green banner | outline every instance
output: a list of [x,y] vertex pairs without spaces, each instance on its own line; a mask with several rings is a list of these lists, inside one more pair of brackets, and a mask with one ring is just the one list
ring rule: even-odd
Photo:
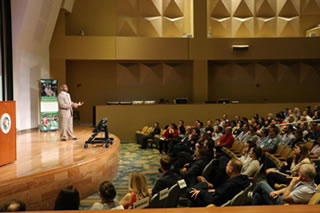
[[59,111],[57,98],[58,92],[58,80],[42,79],[40,81],[41,92],[40,101],[41,107],[40,105],[41,115],[40,130],[43,131],[58,130],[59,128]]

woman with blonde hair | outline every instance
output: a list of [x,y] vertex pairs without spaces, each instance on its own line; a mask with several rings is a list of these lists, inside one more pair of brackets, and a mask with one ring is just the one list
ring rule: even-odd
[[148,197],[152,197],[148,188],[147,182],[143,174],[138,172],[134,172],[130,174],[129,181],[129,192],[121,199],[120,204],[126,209],[127,209],[135,202],[142,199]]

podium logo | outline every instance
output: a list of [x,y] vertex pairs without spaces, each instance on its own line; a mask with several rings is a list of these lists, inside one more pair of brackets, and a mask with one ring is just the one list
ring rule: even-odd
[[5,134],[9,133],[9,132],[11,128],[11,118],[9,114],[8,113],[4,113],[1,117],[0,123],[2,132]]

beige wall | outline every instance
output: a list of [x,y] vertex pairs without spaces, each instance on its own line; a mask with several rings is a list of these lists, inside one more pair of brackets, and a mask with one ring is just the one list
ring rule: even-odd
[[166,9],[168,1],[156,0],[158,1],[140,0],[136,1],[122,0],[75,0],[72,13],[67,16],[66,27],[66,31],[67,35],[80,35],[80,30],[84,31],[85,35],[94,36],[140,36],[163,37],[182,37],[184,33],[192,33],[191,21],[192,15],[190,14],[192,7],[191,5],[194,0],[183,0],[173,4],[169,5],[169,9]]
[[164,63],[160,61],[154,62],[147,62],[143,63],[139,62],[125,61],[121,62],[117,61],[67,61],[67,81],[69,85],[70,92],[74,101],[84,101],[85,105],[79,109],[81,118],[81,122],[92,123],[92,106],[105,104],[109,101],[129,101],[154,100],[158,101],[162,98],[168,100],[173,104],[173,99],[178,98],[185,97],[192,101],[192,62],[178,62]]
[[[162,97],[167,97],[171,100],[173,96],[186,96],[195,103],[203,103],[210,99],[216,99],[221,96],[227,96],[233,99],[248,102],[260,102],[266,100],[278,102],[303,102],[318,101],[317,97],[306,96],[301,99],[301,92],[308,93],[317,87],[309,86],[313,79],[318,79],[318,69],[307,66],[300,66],[299,72],[280,66],[275,69],[264,66],[254,65],[255,68],[246,68],[242,66],[234,65],[233,61],[244,61],[250,64],[258,64],[262,61],[276,60],[281,64],[285,64],[287,60],[297,61],[296,64],[311,59],[319,59],[320,38],[207,38],[207,10],[207,0],[195,0],[190,10],[194,15],[190,14],[194,38],[157,38],[138,36],[115,36],[111,33],[105,36],[74,36],[66,35],[65,29],[69,30],[70,16],[61,12],[57,23],[50,50],[51,65],[51,75],[60,80],[61,83],[66,82],[70,85],[72,96],[75,100],[84,100],[87,104],[80,110],[81,116],[81,122],[91,122],[92,106],[98,104],[105,104],[111,98],[118,100],[132,100],[140,98],[160,99]],[[186,63],[185,67],[173,72],[169,79],[178,82],[179,89],[163,79],[171,72],[172,66],[166,66],[173,61]],[[92,26],[103,32],[104,28],[98,29],[96,24],[102,24],[102,20],[96,16],[91,16],[94,10],[90,7],[87,14],[83,11],[83,16],[78,13],[76,23],[82,22],[83,17],[94,18],[97,22]],[[209,61],[220,62],[230,61],[225,67],[231,66],[231,72],[226,68],[217,73],[212,66],[208,66]],[[129,9],[135,1],[119,0],[113,11],[119,9],[120,3],[129,2],[116,16],[122,16],[126,13],[130,13]],[[294,82],[286,84],[292,88],[299,96],[288,95],[282,87],[286,78]],[[232,50],[232,44],[250,44],[248,51],[238,52]],[[95,82],[109,82],[105,91]],[[232,83],[220,81],[228,78],[230,72],[232,76]],[[96,1],[92,4],[102,4],[101,8],[110,3]],[[184,85],[180,83],[181,76],[186,76]],[[77,10],[84,10],[84,1],[80,0],[83,4]],[[239,90],[237,79],[243,83]],[[149,66],[150,61],[160,65]],[[133,17],[137,8],[131,10]],[[146,3],[150,6],[148,0],[140,0]],[[98,8],[95,12],[100,13],[103,11]],[[262,86],[256,89],[256,84],[260,84]],[[77,6],[75,0],[74,11]],[[93,76],[92,73],[101,73]],[[150,26],[146,26],[147,32]],[[161,72],[156,70],[167,70]]]
[[173,122],[177,122],[178,120],[183,119],[186,125],[193,125],[196,119],[205,122],[209,119],[213,120],[220,117],[224,114],[228,114],[230,119],[233,119],[235,115],[245,116],[249,118],[256,112],[262,116],[266,116],[268,112],[276,113],[287,108],[292,108],[296,107],[303,108],[309,105],[313,107],[315,105],[319,105],[319,103],[291,103],[287,104],[284,103],[280,104],[214,104],[172,105],[150,105],[112,106],[97,106],[96,113],[97,123],[103,118],[108,116],[108,125],[109,131],[117,135],[122,141],[135,142],[135,131],[136,131],[147,125],[151,127],[154,121],[158,121],[162,127]]
[[40,94],[39,87],[41,78],[50,78],[49,59],[49,46],[61,5],[61,0],[52,1],[34,0],[11,0],[12,26],[13,60],[14,98],[16,101],[17,129],[21,130],[39,127],[40,119],[40,107],[39,98]]
[[312,0],[270,0],[266,1],[262,0],[230,1],[226,1],[208,0],[208,31],[212,37],[302,37],[305,35],[305,31],[319,24],[320,16],[320,2]]
[[319,62],[297,61],[285,61],[281,62],[275,61],[269,61],[264,63],[252,62],[228,62],[222,63],[216,62],[211,62],[209,68],[209,100],[216,101],[216,100],[226,98],[230,100],[235,100],[246,103],[255,102],[306,102],[311,101],[315,102],[320,101],[320,97],[316,94],[320,89],[320,64]]
[[80,31],[83,30],[86,36],[116,36],[116,21],[115,0],[75,0],[73,8],[72,13],[66,16],[66,35],[80,35]]

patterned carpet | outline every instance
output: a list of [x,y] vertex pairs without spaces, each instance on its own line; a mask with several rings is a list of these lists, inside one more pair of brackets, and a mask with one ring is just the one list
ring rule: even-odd
[[[117,191],[116,199],[120,200],[128,191],[128,178],[130,173],[135,171],[143,173],[147,179],[149,188],[153,187],[156,181],[160,176],[160,174],[158,170],[159,166],[159,162],[161,157],[158,150],[154,148],[155,149],[144,149],[146,150],[138,149],[140,145],[133,143],[121,143],[120,148],[120,166],[117,177],[112,181]],[[94,202],[99,202],[100,199],[97,193],[96,193],[81,201],[80,208],[84,210],[90,208]]]

